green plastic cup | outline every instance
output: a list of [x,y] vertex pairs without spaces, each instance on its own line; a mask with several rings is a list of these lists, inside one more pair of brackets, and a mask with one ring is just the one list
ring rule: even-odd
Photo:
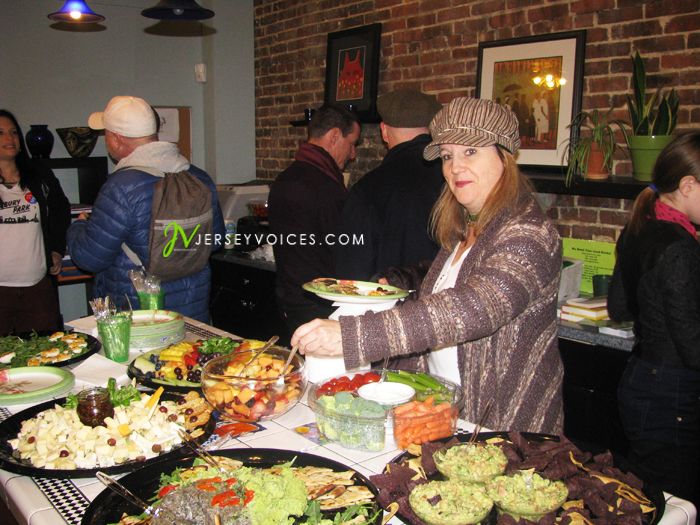
[[128,361],[129,355],[131,328],[131,317],[120,315],[116,315],[105,321],[97,321],[97,326],[106,357],[116,362],[122,363]]
[[141,310],[160,310],[164,309],[164,305],[165,291],[161,290],[158,294],[152,294],[140,292],[137,292],[138,297]]

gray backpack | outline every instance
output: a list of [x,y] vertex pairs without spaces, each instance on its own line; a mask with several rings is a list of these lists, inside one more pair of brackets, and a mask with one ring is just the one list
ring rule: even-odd
[[[212,192],[203,182],[186,171],[175,173],[165,173],[164,177],[155,184],[151,211],[147,274],[156,276],[162,281],[169,281],[186,277],[201,271],[205,266],[210,256],[213,224]],[[136,255],[124,244],[124,250],[132,261],[142,266]]]

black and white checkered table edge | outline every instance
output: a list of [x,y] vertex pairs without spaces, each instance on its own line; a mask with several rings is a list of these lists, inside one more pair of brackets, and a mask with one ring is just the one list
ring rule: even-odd
[[89,500],[86,497],[74,484],[71,480],[67,479],[33,478],[34,482],[44,494],[52,505],[69,525],[81,525],[82,518],[90,504]]

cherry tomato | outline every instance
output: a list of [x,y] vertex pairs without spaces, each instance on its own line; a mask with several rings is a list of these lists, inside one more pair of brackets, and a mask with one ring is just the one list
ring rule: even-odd
[[368,372],[364,374],[364,383],[366,384],[370,383],[379,382],[381,381],[381,377],[377,374],[373,372]]
[[362,379],[363,378],[355,377],[350,383],[349,388],[350,386],[350,390],[356,390],[358,389],[365,384]]

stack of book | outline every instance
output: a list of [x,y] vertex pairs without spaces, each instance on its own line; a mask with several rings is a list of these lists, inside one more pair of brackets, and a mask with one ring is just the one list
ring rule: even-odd
[[562,320],[573,322],[578,322],[584,320],[598,321],[608,319],[607,302],[607,297],[593,297],[591,298],[575,298],[567,300],[565,304],[561,306],[561,312],[560,316]]

